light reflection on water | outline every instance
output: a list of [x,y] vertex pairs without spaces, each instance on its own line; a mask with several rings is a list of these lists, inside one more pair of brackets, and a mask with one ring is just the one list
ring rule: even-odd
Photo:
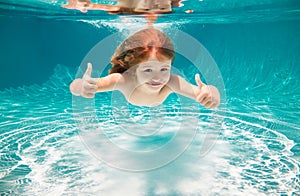
[[[283,113],[283,109],[273,107],[273,103],[269,103],[267,108],[264,103],[249,104],[242,97],[228,100],[227,109],[218,113],[223,119],[219,132],[210,131],[211,124],[207,122],[213,118],[210,111],[201,109],[198,115],[201,120],[196,131],[196,135],[191,145],[179,158],[160,168],[145,172],[131,172],[119,170],[108,166],[100,161],[88,151],[78,135],[79,131],[73,118],[71,96],[68,91],[68,85],[71,80],[65,73],[70,72],[65,66],[58,66],[52,78],[42,86],[37,85],[15,89],[9,89],[0,93],[2,100],[1,106],[0,139],[0,189],[3,194],[48,194],[52,195],[81,193],[86,194],[137,194],[142,195],[169,194],[212,194],[261,195],[271,193],[296,194],[299,189],[299,152],[293,150],[295,143],[291,135],[299,129],[299,125],[292,121],[280,120],[275,117]],[[176,99],[167,102],[163,113],[155,113],[164,116],[168,116],[169,122],[166,131],[148,141],[138,142],[123,136],[122,130],[114,129],[118,126],[111,115],[114,109],[107,104],[109,100],[109,94],[103,94],[99,100],[97,114],[100,117],[98,123],[88,125],[92,128],[101,125],[108,131],[109,135],[125,147],[131,148],[131,150],[151,148],[158,148],[175,135],[171,132],[177,125],[176,119],[191,112],[191,108],[185,108],[186,113],[182,112],[176,108]],[[126,112],[133,116],[138,123],[145,124],[154,117],[141,109],[133,106]],[[210,139],[214,140],[214,146],[208,153],[200,155],[204,142]],[[125,127],[130,124],[129,119],[120,115],[118,118]],[[129,161],[133,164],[142,164],[141,160],[127,160],[115,158],[119,161]],[[186,127],[186,132],[191,131]],[[55,96],[48,96],[55,93]]]

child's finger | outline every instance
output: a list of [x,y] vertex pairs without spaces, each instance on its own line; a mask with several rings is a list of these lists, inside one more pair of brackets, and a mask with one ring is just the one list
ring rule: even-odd
[[201,81],[200,76],[201,75],[197,74],[195,76],[195,80],[197,84],[201,89],[205,84]]
[[207,103],[206,102],[205,107],[213,109],[214,108],[213,105],[214,107],[214,102],[211,101]]
[[98,86],[97,88],[97,85],[92,84],[88,83],[89,84],[86,84],[84,88],[91,90],[97,90]]
[[82,95],[84,96],[82,97],[89,98],[94,98],[95,94],[93,93],[86,93]]
[[201,103],[205,106],[207,107],[208,104],[212,103],[212,98],[208,97],[205,97],[202,101]]
[[204,102],[207,101],[207,96],[205,95],[200,95],[197,97],[197,101],[201,103],[202,104],[206,103]]
[[202,90],[201,88],[201,90],[197,98],[197,99],[200,103],[204,105],[207,101],[211,100],[211,94],[209,89],[205,87],[204,86]]
[[86,82],[93,85],[97,85],[98,81],[97,79],[93,78],[90,78],[86,79]]
[[87,64],[87,68],[85,73],[83,77],[91,77],[92,69],[92,65],[93,64],[89,63]]

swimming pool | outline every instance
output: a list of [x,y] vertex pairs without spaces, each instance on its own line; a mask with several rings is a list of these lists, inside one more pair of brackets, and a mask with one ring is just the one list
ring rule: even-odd
[[[300,185],[299,165],[300,157],[300,102],[300,69],[299,65],[300,37],[299,4],[295,1],[229,1],[225,3],[209,1],[184,1],[184,6],[176,9],[174,14],[162,16],[155,25],[175,40],[178,51],[173,68],[191,82],[202,59],[208,68],[202,69],[205,80],[217,84],[222,94],[222,104],[217,111],[208,110],[190,100],[174,95],[170,96],[163,105],[154,108],[138,107],[128,104],[118,92],[97,94],[94,100],[75,99],[69,92],[69,83],[79,74],[86,59],[96,61],[104,75],[109,66],[107,62],[110,56],[97,53],[97,46],[108,52],[125,37],[135,30],[143,27],[143,17],[108,15],[102,12],[92,12],[85,14],[74,11],[60,9],[61,1],[11,1],[0,1],[1,24],[0,51],[1,56],[0,111],[0,195],[118,195],[122,194],[135,195],[299,195]],[[207,55],[200,59],[196,59],[199,49]],[[134,153],[130,154],[119,152],[116,146]],[[193,9],[194,13],[186,14],[187,9]],[[178,47],[186,42],[183,48]],[[153,152],[148,157],[147,152]]]

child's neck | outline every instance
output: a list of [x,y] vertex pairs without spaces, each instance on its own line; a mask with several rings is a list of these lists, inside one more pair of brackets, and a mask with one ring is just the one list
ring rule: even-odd
[[137,87],[136,87],[134,91],[136,91],[138,93],[142,93],[146,95],[152,96],[156,96],[159,95],[162,89],[162,88],[156,91],[153,91],[149,90],[145,85],[147,84],[142,84],[144,85],[141,85]]

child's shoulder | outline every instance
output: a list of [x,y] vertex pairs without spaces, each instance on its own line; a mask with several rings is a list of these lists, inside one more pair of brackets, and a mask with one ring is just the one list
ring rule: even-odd
[[170,79],[167,85],[173,90],[171,91],[176,91],[174,92],[181,90],[183,89],[181,88],[185,88],[188,83],[184,78],[178,75],[172,74],[171,73]]
[[178,88],[179,84],[179,81],[181,77],[179,75],[171,74],[170,78],[167,84],[167,86],[171,89]]
[[179,84],[178,83],[181,78],[181,76],[175,74],[171,74],[168,84],[173,85]]

